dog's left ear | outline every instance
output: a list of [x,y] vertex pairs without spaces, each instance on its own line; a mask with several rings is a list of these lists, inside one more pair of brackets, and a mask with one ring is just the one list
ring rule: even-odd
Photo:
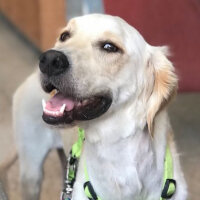
[[147,103],[147,121],[148,129],[151,135],[152,136],[153,136],[154,120],[156,115],[160,110],[164,108],[171,98],[176,92],[178,79],[174,71],[174,68],[172,64],[168,59],[167,57],[168,53],[168,48],[166,47],[151,47],[151,50],[150,57],[148,60],[148,71],[151,72],[151,77],[153,72],[153,88],[150,96]]

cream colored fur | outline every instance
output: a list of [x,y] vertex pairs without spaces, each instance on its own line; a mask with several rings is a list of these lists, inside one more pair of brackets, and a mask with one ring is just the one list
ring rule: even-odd
[[[84,129],[86,134],[86,138],[79,166],[78,174],[73,193],[73,200],[87,200],[83,188],[83,184],[85,180],[83,167],[83,163],[86,162],[90,180],[95,190],[102,200],[120,200],[124,199],[129,200],[159,200],[161,194],[164,168],[164,161],[166,145],[169,145],[172,153],[174,164],[174,177],[177,182],[177,190],[175,195],[170,199],[177,200],[185,200],[187,195],[186,185],[180,165],[174,142],[171,137],[172,132],[166,109],[167,104],[176,91],[177,85],[177,80],[172,63],[167,58],[167,47],[153,47],[146,42],[137,30],[118,17],[94,14],[72,19],[63,31],[70,31],[72,33],[70,38],[65,42],[57,41],[53,49],[59,50],[68,55],[71,62],[73,82],[76,86],[76,92],[81,96],[91,96],[96,93],[100,93],[104,91],[111,91],[113,101],[110,108],[105,114],[100,117],[90,121],[80,122],[75,123]],[[59,136],[55,136],[52,132],[62,132],[62,136],[67,140],[73,141],[68,135],[63,133],[66,130],[52,129],[46,125],[40,120],[42,109],[38,102],[45,96],[38,84],[37,75],[36,71],[24,84],[15,96],[15,101],[14,117],[18,112],[23,119],[28,114],[33,115],[27,119],[27,123],[32,123],[36,119],[37,124],[33,126],[39,130],[44,130],[43,137],[48,136],[49,143],[45,145],[44,155],[46,155],[47,150],[53,147],[62,145]],[[111,40],[122,49],[123,53],[107,54],[101,51],[97,45],[98,40]],[[28,103],[35,101],[34,105],[29,112],[25,111],[25,106],[18,111],[18,105],[22,103],[18,99],[22,94],[27,97],[25,104],[28,111]],[[20,121],[15,116],[15,126],[22,130],[27,131],[27,127],[21,128]],[[26,170],[21,171],[27,176]],[[23,153],[23,148],[21,148],[21,156]],[[34,173],[38,173],[37,167]],[[67,151],[70,147],[66,145]],[[41,153],[43,148],[41,143]],[[23,161],[23,156],[19,157]],[[36,137],[41,138],[39,134]],[[16,129],[20,136],[19,130]],[[33,96],[33,88],[35,92]]]

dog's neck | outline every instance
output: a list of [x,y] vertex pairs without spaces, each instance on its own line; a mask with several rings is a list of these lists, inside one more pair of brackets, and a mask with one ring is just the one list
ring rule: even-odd
[[86,139],[89,143],[93,143],[110,144],[119,142],[125,138],[135,135],[138,131],[145,131],[146,120],[144,118],[144,114],[140,113],[134,112],[129,108],[127,108],[127,109],[123,107],[123,109],[120,109],[114,112],[106,113],[105,116],[101,116],[101,117],[91,121],[91,123],[87,124],[88,125],[83,128],[86,132]]
[[[153,190],[155,196],[159,195],[148,185],[153,183],[153,187],[160,187],[162,178],[166,136],[166,130],[159,130],[160,123],[165,123],[166,117],[165,113],[160,113],[159,120],[155,124],[154,139],[152,139],[145,128],[144,121],[138,121],[141,117],[130,115],[129,110],[123,109],[102,120],[97,120],[93,123],[85,128],[86,134],[86,138],[84,150],[84,156],[86,160],[91,180],[99,195],[110,197],[107,199],[120,199],[120,195],[124,196],[124,194],[128,195],[126,199],[130,199],[134,195],[140,197],[142,192],[152,192]],[[151,170],[151,174],[147,174],[149,170]],[[150,180],[154,175],[154,181]],[[117,190],[118,198],[115,194]]]

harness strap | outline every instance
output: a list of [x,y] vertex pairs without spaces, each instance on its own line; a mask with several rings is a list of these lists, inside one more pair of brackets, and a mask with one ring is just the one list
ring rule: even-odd
[[[169,146],[167,146],[166,151],[164,166],[163,188],[160,200],[170,199],[174,194],[176,190],[176,182],[173,178],[173,162],[171,152],[169,148]],[[90,181],[89,180],[88,172],[87,170],[86,163],[84,163],[84,172],[86,181],[84,184],[84,191],[89,200],[101,200],[100,197],[98,197]]]
[[89,182],[89,177],[86,165],[86,163],[84,163],[84,172],[86,181],[83,186],[85,194],[88,198],[90,200],[101,200],[100,197],[98,197],[90,181]]
[[73,144],[71,152],[72,152],[72,157],[77,158],[75,159],[80,158],[81,153],[82,151],[83,143],[85,138],[84,134],[84,130],[80,128],[78,128],[78,138],[77,142],[76,142]]
[[160,200],[169,199],[173,196],[176,190],[176,182],[173,178],[173,162],[171,152],[169,148],[169,146],[167,146],[166,150],[164,166],[164,173],[163,188]]
[[[78,131],[78,139],[76,143],[72,146],[72,151],[71,149],[70,155],[68,159],[68,164],[66,177],[65,184],[65,188],[61,194],[61,200],[71,200],[72,193],[73,189],[73,185],[76,177],[76,175],[78,164],[79,159],[81,155],[84,139],[85,138],[84,134],[84,130],[79,128]],[[167,146],[165,155],[164,170],[163,184],[163,188],[160,200],[170,199],[174,194],[176,190],[176,182],[173,178],[173,162],[171,153],[169,147]],[[86,163],[84,163],[84,172],[86,181],[83,186],[85,194],[88,198],[90,200],[101,200],[101,198],[97,196],[97,195],[89,179]]]
[[87,181],[86,183],[85,181],[83,188],[84,186],[84,191],[86,195],[88,198],[88,199],[93,200],[100,200],[100,199],[97,195],[93,188],[93,187],[90,182],[91,181]]

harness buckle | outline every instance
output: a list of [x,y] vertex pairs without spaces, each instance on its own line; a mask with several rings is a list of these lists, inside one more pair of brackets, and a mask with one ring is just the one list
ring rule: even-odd
[[71,200],[71,197],[66,194],[65,192],[61,192],[60,200]]
[[176,181],[173,179],[166,179],[164,187],[162,192],[161,197],[165,199],[170,199],[174,194],[176,190]]

